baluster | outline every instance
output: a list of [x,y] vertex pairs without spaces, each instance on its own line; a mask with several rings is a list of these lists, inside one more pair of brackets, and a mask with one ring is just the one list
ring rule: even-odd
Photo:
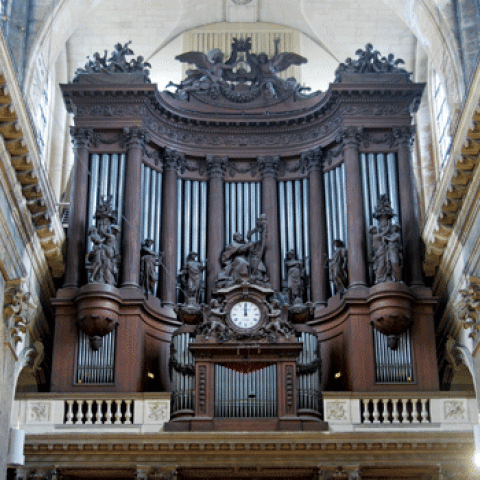
[[126,407],[125,414],[125,424],[132,424],[132,416],[131,412],[130,407],[132,403],[132,400],[125,400]]
[[417,407],[418,399],[413,399],[411,400],[412,404],[412,423],[419,423],[418,412]]
[[399,411],[400,401],[397,399],[392,399],[392,423],[396,424],[400,423],[399,416]]
[[102,413],[103,401],[101,400],[97,400],[96,403],[97,408],[95,418],[95,424],[99,424],[102,423]]
[[382,400],[383,404],[383,422],[381,423],[392,423],[390,417],[388,410],[388,407],[389,399],[384,399]]
[[379,399],[374,399],[372,400],[373,404],[373,424],[380,423],[379,417],[380,415],[378,408]]
[[114,416],[115,420],[114,423],[117,424],[121,424],[121,410],[122,400],[118,400],[120,401],[115,401],[116,408]]
[[82,413],[83,402],[81,401],[77,401],[77,403],[78,409],[75,417],[76,423],[76,424],[80,424],[84,422],[82,420],[83,412]]
[[85,424],[90,424],[94,423],[92,421],[93,414],[92,409],[93,400],[87,400],[86,402],[87,406],[87,409],[85,417]]
[[428,414],[427,405],[428,399],[421,399],[421,419],[422,423],[424,423],[428,422]]
[[107,406],[105,416],[105,424],[112,424],[112,415],[111,408],[112,400],[106,400],[106,404]]
[[408,399],[401,399],[402,405],[402,423],[407,423],[408,421],[408,414],[407,407]]
[[69,425],[73,424],[73,407],[74,401],[72,400],[67,400],[66,403],[66,409],[67,407],[66,416],[66,424]]
[[370,423],[369,404],[369,400],[367,399],[362,399],[363,407],[364,407],[363,416],[363,423]]

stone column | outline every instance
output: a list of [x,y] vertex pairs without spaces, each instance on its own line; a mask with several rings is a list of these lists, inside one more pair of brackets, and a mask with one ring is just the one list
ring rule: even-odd
[[361,172],[358,149],[360,137],[359,129],[352,127],[342,129],[340,136],[343,141],[343,146],[345,169],[345,185],[346,191],[347,213],[348,245],[348,261],[349,287],[359,287],[367,285],[366,252],[366,235],[363,204]]
[[404,269],[405,280],[408,285],[424,285],[423,281],[421,255],[421,239],[416,211],[417,201],[415,194],[413,177],[411,165],[411,147],[415,130],[414,127],[393,128],[393,134],[396,139],[396,145],[398,148],[398,167],[400,202],[400,219],[402,230]]
[[167,306],[172,306],[177,302],[176,295],[177,269],[176,257],[177,251],[177,170],[179,155],[175,150],[166,150],[163,159],[163,180],[164,184],[163,188],[162,213],[162,228],[161,232],[162,242],[162,248],[164,252],[163,263],[161,289],[163,303]]
[[262,173],[262,213],[267,214],[267,232],[265,258],[265,263],[272,287],[276,291],[280,291],[281,287],[280,266],[280,262],[284,259],[280,259],[278,219],[277,182],[276,178],[277,172],[280,162],[280,157],[263,157],[258,159],[259,166]]
[[126,138],[127,148],[125,199],[123,230],[122,235],[122,287],[139,287],[139,281],[140,257],[141,241],[141,215],[142,211],[141,184],[141,168],[145,145],[149,141],[147,133],[140,129],[125,129],[124,132]]
[[311,257],[310,266],[311,300],[316,304],[326,304],[326,289],[328,282],[328,277],[325,265],[328,255],[326,231],[325,202],[322,165],[321,158],[322,153],[320,148],[305,154],[309,169],[310,223],[310,252]]
[[70,208],[69,231],[66,256],[67,260],[64,287],[77,287],[82,283],[86,282],[85,268],[84,261],[86,253],[86,241],[87,209],[89,165],[89,150],[93,137],[93,130],[75,127],[71,127],[70,131],[74,148],[74,152],[75,160],[72,174]]
[[221,254],[225,246],[225,222],[224,203],[223,180],[223,175],[227,159],[215,157],[207,157],[206,161],[209,175],[208,206],[208,216],[207,220],[208,230],[207,257],[207,274],[206,297],[208,301],[211,299],[211,293],[214,287],[214,283],[217,276],[221,269]]

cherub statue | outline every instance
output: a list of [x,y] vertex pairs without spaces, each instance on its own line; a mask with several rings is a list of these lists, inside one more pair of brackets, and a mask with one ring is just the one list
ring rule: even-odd
[[280,39],[274,39],[275,51],[273,57],[269,58],[267,54],[263,52],[257,55],[247,52],[247,61],[256,72],[256,77],[255,82],[263,86],[272,98],[277,98],[277,88],[284,88],[285,81],[276,75],[293,65],[300,65],[307,62],[306,58],[295,53],[289,52],[279,52],[279,47]]
[[183,63],[193,63],[198,68],[193,70],[187,70],[187,78],[178,85],[171,82],[165,87],[174,86],[177,88],[177,94],[185,94],[189,92],[209,91],[212,87],[226,84],[223,73],[227,70],[232,70],[236,65],[236,63],[223,63],[224,56],[220,49],[216,48],[206,54],[194,51],[189,52],[176,56],[175,59]]
[[286,319],[288,315],[286,309],[282,309],[278,300],[274,299],[271,306],[270,312],[268,313],[269,321],[262,330],[267,336],[271,340],[275,340],[279,334],[285,337],[289,337],[292,331],[292,327]]
[[198,331],[204,335],[207,340],[213,335],[216,335],[220,341],[227,340],[228,338],[228,329],[225,323],[224,317],[226,316],[226,312],[222,308],[217,299],[212,299],[209,307],[204,307],[204,319],[202,324],[198,326]]

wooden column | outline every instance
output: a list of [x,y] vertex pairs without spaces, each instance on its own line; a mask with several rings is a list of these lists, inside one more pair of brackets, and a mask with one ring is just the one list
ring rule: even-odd
[[280,161],[280,157],[263,157],[258,159],[259,166],[262,173],[262,213],[267,214],[267,232],[265,258],[265,263],[272,287],[276,291],[280,291],[281,287],[280,266],[281,258],[280,260],[279,239],[278,216],[277,185],[276,175]]
[[207,279],[206,292],[208,302],[211,298],[211,293],[214,287],[214,283],[217,276],[221,269],[221,254],[225,246],[225,224],[224,203],[223,180],[223,174],[226,162],[226,158],[211,157],[207,157],[207,166],[209,174],[208,207],[208,213],[207,224],[208,232],[207,255]]
[[311,299],[316,304],[326,304],[327,295],[326,290],[328,279],[327,271],[325,264],[328,254],[326,232],[325,203],[323,176],[321,157],[322,154],[319,148],[306,154],[309,170],[309,186],[310,216],[309,220],[310,224],[310,251],[311,258],[310,265]]
[[411,146],[415,129],[411,126],[400,128],[393,127],[393,134],[396,139],[396,144],[398,148],[398,165],[400,204],[401,211],[400,216],[402,231],[404,267],[405,280],[407,284],[420,285],[424,285],[423,280],[421,258],[421,241],[418,223],[416,213],[417,200],[414,193],[413,178],[411,164]]
[[345,181],[347,208],[348,253],[349,287],[367,286],[366,251],[366,236],[363,206],[362,185],[362,180],[358,149],[359,141],[359,129],[352,127],[343,129],[340,136],[343,140],[343,147],[345,167]]
[[76,127],[72,127],[70,130],[74,147],[75,160],[72,175],[72,187],[70,203],[69,235],[67,245],[65,282],[63,287],[77,287],[82,283],[86,282],[85,274],[84,261],[86,253],[86,226],[88,223],[87,214],[87,210],[89,163],[89,150],[93,137],[93,130],[85,129]]
[[141,168],[145,144],[148,142],[148,137],[145,131],[138,129],[125,129],[124,133],[126,137],[127,151],[125,199],[123,230],[122,235],[122,287],[138,287],[139,283],[140,256],[141,244],[141,215],[142,211],[141,192]]
[[164,252],[163,262],[161,290],[163,303],[168,306],[173,306],[176,302],[176,292],[177,270],[176,258],[177,250],[177,170],[179,155],[176,151],[170,150],[166,150],[164,155],[163,176],[164,187],[163,188],[163,199],[162,203],[163,207],[162,229],[161,233],[162,239],[162,248]]

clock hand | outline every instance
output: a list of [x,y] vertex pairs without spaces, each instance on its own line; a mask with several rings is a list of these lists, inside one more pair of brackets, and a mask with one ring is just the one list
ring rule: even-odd
[[247,304],[248,303],[244,302],[244,316],[247,316]]

